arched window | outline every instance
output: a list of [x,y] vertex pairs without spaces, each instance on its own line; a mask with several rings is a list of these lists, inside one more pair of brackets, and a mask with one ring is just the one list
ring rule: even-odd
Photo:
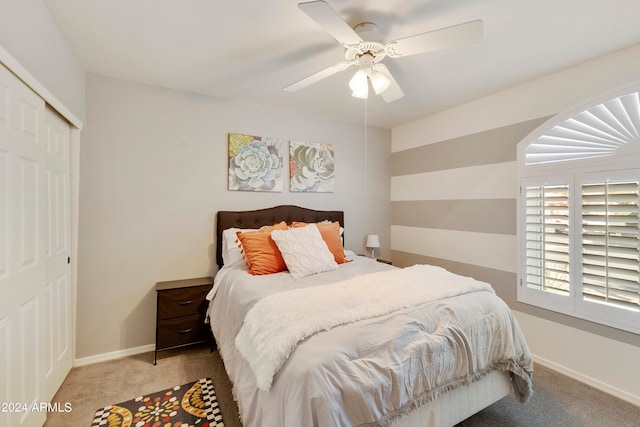
[[520,187],[518,209],[519,274],[518,300],[527,303],[633,332],[640,332],[640,207],[640,83],[605,95],[550,119],[518,144],[518,177]]

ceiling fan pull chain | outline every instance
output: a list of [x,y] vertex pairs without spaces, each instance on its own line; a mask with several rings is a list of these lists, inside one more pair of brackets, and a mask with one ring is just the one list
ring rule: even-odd
[[368,119],[367,121],[368,113],[368,100],[366,97],[364,100],[364,176],[364,194],[367,194],[368,173],[367,166],[367,157],[368,149],[367,151],[368,139]]

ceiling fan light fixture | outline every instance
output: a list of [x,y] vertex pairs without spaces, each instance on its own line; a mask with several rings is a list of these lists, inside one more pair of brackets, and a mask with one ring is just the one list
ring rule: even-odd
[[367,99],[368,97],[368,90],[361,92],[352,92],[352,97],[358,98],[361,99]]
[[363,88],[367,86],[367,74],[364,69],[360,68],[352,77],[349,82],[349,88],[353,91],[363,91]]
[[368,97],[368,85],[366,85],[361,88],[357,90],[353,90],[352,95],[353,97],[363,99],[367,99]]
[[349,86],[352,91],[352,96],[364,99],[368,98],[368,77],[366,72],[364,69],[360,68],[354,75],[349,82]]
[[371,81],[372,86],[376,94],[380,95],[382,93],[390,87],[391,81],[389,78],[382,73],[378,71],[374,71],[369,74],[369,78]]
[[[404,93],[389,70],[380,61],[386,58],[396,58],[469,45],[483,41],[483,20],[476,20],[425,32],[384,43],[376,24],[368,21],[359,23],[352,28],[326,0],[305,0],[297,5],[301,10],[322,27],[345,48],[345,61],[334,64],[284,88],[288,91],[295,91],[342,71],[353,65],[357,65],[368,74],[376,94],[381,95],[387,104],[404,96]],[[354,95],[365,98],[369,91],[363,87],[368,84],[363,78],[354,76],[349,83]],[[378,73],[382,74],[385,78],[380,77]]]

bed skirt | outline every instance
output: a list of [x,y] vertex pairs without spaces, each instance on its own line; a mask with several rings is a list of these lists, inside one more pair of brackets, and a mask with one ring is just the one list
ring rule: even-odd
[[496,370],[468,386],[455,389],[442,395],[438,398],[421,406],[404,416],[393,421],[389,426],[393,427],[450,427],[462,421],[488,406],[507,396],[511,393],[511,386],[508,372]]

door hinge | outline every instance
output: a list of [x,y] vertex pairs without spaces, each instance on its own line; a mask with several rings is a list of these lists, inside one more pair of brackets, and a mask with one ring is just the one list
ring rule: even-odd
[[70,257],[67,258],[67,263],[70,264]]

